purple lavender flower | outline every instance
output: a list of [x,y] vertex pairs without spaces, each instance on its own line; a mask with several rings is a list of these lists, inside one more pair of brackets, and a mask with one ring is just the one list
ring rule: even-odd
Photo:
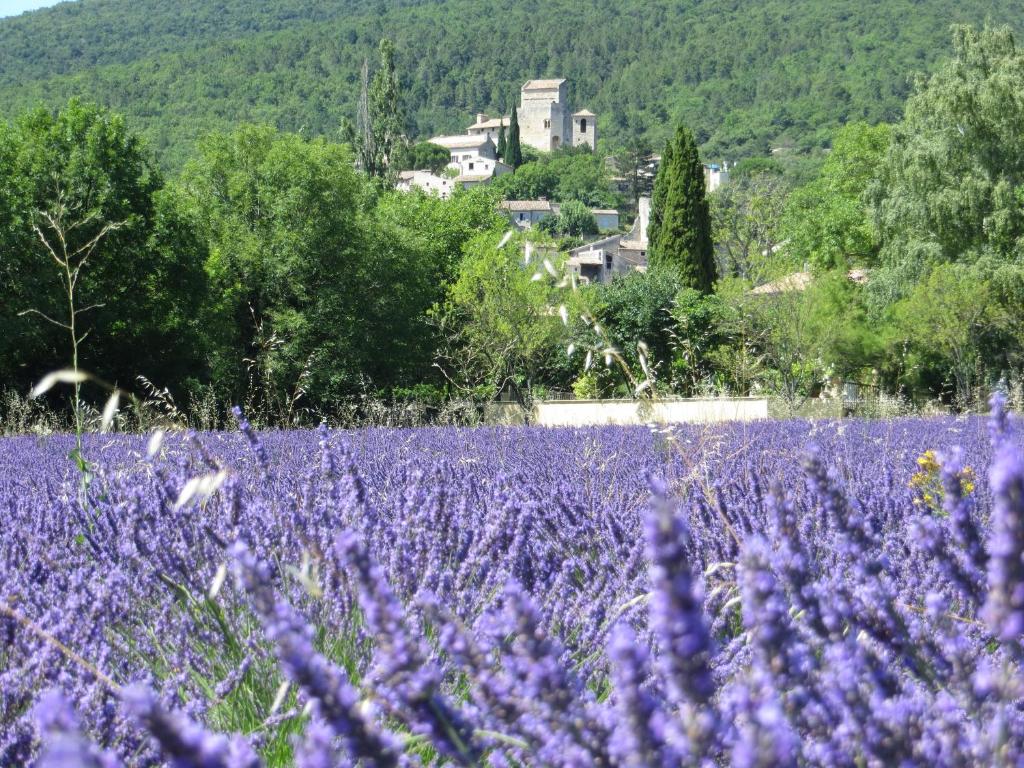
[[265,470],[269,468],[269,460],[263,443],[244,415],[240,406],[236,405],[232,407],[232,412],[238,424],[259,464]]
[[41,750],[36,766],[40,768],[119,768],[122,764],[115,756],[98,748],[81,734],[77,718],[65,696],[57,690],[49,690],[42,694],[34,710],[40,734]]
[[265,634],[276,646],[283,671],[314,703],[314,716],[321,718],[334,736],[342,740],[348,753],[368,767],[390,768],[398,764],[399,745],[395,738],[379,728],[363,714],[363,703],[344,672],[315,650],[312,641],[312,630],[291,606],[278,599],[270,579],[269,567],[254,556],[246,545],[239,542],[232,546],[238,577],[263,623]]
[[628,625],[619,623],[612,633],[608,653],[612,666],[611,673],[616,719],[609,751],[618,764],[630,768],[658,765],[667,766],[680,764],[681,757],[666,741],[666,728],[669,715],[664,706],[645,686],[650,675],[648,652]]
[[198,724],[181,715],[165,709],[151,689],[143,684],[133,684],[123,689],[119,695],[127,711],[141,724],[156,743],[173,768],[259,768],[263,764],[248,744],[241,737],[229,738],[224,735],[210,732]]
[[981,614],[995,636],[1024,658],[1024,647],[1021,642],[1024,637],[1024,459],[1016,447],[1005,444],[998,451],[990,472],[990,483],[994,500],[991,537],[989,544],[988,578],[989,592]]
[[650,581],[653,592],[650,605],[650,621],[661,650],[660,661],[671,702],[684,707],[683,718],[690,743],[687,747],[694,756],[704,757],[711,747],[716,731],[717,712],[710,704],[715,691],[711,669],[714,651],[703,609],[703,597],[700,587],[689,566],[689,532],[684,522],[675,514],[665,484],[652,482],[652,505],[646,521],[646,537],[650,563]]
[[385,707],[392,715],[403,719],[416,735],[424,735],[439,752],[463,765],[471,765],[480,759],[482,752],[473,734],[472,728],[463,715],[441,692],[441,676],[406,625],[404,611],[392,592],[378,564],[372,559],[357,535],[351,532],[344,532],[337,538],[336,547],[341,560],[351,568],[358,587],[359,599],[367,625],[378,641],[376,660],[370,676],[382,696]]

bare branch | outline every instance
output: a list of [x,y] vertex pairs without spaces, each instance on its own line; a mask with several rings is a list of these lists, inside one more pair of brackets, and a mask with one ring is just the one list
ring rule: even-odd
[[99,303],[93,304],[83,308],[75,310],[75,316],[79,315],[94,309],[102,308],[106,306],[105,302],[103,303]]
[[68,324],[63,323],[52,318],[40,311],[35,309],[28,309],[18,313],[18,316],[24,316],[32,314],[38,315],[47,321],[57,326],[67,330],[71,328]]

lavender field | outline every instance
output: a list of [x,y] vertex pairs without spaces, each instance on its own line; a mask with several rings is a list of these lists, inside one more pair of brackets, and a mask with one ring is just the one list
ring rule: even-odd
[[642,428],[311,431],[215,434],[87,437],[84,473],[68,457],[74,438],[0,440],[0,764],[54,766],[658,766],[1015,766],[1024,765],[1024,465],[1014,425],[998,408],[994,417],[835,423],[776,422],[654,431]]

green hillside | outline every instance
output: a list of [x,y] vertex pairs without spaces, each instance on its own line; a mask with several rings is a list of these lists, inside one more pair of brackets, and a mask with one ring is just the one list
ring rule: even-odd
[[596,110],[605,141],[612,146],[635,130],[663,140],[675,119],[688,121],[706,153],[724,158],[763,153],[773,144],[803,148],[824,145],[835,126],[850,119],[893,120],[901,111],[912,73],[926,70],[950,49],[949,25],[958,21],[1021,24],[1024,6],[1008,0],[643,0],[547,1],[451,0],[175,0],[82,0],[0,22],[0,114],[11,114],[40,102],[56,106],[75,94],[125,112],[171,168],[181,164],[198,135],[245,121],[262,122],[305,133],[335,135],[343,117],[354,115],[361,63],[383,35],[395,39],[412,136],[463,128],[473,112],[507,109],[526,78],[558,75],[572,79],[575,104]]

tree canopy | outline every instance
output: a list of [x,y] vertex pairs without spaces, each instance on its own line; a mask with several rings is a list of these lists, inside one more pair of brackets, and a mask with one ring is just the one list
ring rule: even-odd
[[[855,0],[760,0],[756,2],[603,0],[583,6],[569,0],[507,3],[494,0],[382,3],[375,0],[201,0],[173,5],[159,0],[83,0],[0,22],[0,110],[9,115],[42,102],[55,109],[76,94],[123,112],[171,168],[181,168],[201,136],[252,121],[307,135],[334,137],[343,117],[356,118],[363,60],[376,61],[381,37],[393,39],[411,139],[464,130],[474,112],[508,113],[526,79],[556,75],[570,80],[574,105],[596,111],[601,135],[613,147],[622,146],[639,125],[654,146],[664,143],[678,120],[691,126],[704,153],[719,160],[766,155],[770,147],[802,149],[826,147],[835,128],[852,121],[896,122],[909,91],[908,74],[927,70],[950,51],[949,24],[997,19],[1018,26],[1024,19],[1021,7],[996,0],[896,0],[868,4]],[[495,40],[521,41],[511,48]]]

